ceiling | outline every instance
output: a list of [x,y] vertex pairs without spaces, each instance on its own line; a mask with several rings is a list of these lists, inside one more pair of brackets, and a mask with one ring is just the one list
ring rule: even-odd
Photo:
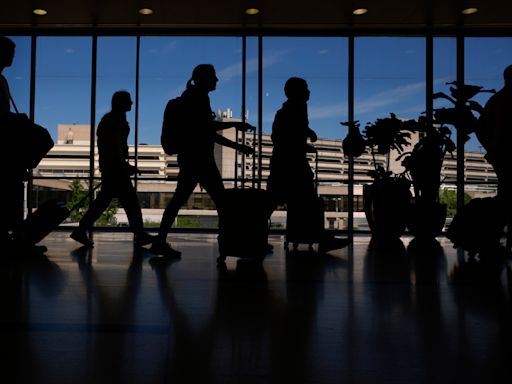
[[[498,31],[510,31],[512,27],[512,0],[315,0],[309,1],[273,0],[112,0],[6,0],[11,3],[0,13],[0,30],[26,30],[30,28],[45,29],[54,31],[74,29],[75,30],[95,28],[109,30],[134,29],[153,30],[239,30],[243,28],[260,28],[267,30],[331,31],[353,29],[416,29],[428,26],[436,28],[449,28],[460,27]],[[465,5],[479,8],[479,13],[465,16],[461,14],[461,10]],[[253,6],[259,8],[260,14],[253,16],[245,15],[245,9]],[[361,7],[368,8],[368,13],[361,16],[353,16],[352,10]],[[139,15],[138,10],[144,7],[153,8],[154,14],[147,16]],[[35,8],[45,8],[49,13],[45,16],[36,16],[31,12]]]

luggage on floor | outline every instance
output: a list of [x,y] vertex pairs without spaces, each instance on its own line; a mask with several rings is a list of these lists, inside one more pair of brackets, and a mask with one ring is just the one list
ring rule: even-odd
[[504,229],[506,222],[504,215],[500,214],[504,211],[500,207],[498,199],[489,197],[487,198],[474,198],[459,211],[457,212],[447,230],[446,234],[447,238],[451,240],[455,248],[461,248],[467,251],[471,255],[475,255],[499,244],[501,238],[504,234]]
[[[70,216],[71,212],[81,207],[88,197],[88,195],[86,195],[77,203],[72,208],[67,208],[65,202],[54,200],[49,200],[40,205],[34,212],[30,213],[24,221],[23,226],[24,235],[33,245],[39,242],[55,229]],[[102,184],[100,183],[94,187],[93,192]]]
[[267,214],[268,210],[268,199],[266,190],[255,188],[234,188],[225,190],[225,199],[224,208],[219,215],[219,228],[218,243],[220,256],[217,260],[222,263],[228,256],[263,260],[267,252],[268,236],[268,232],[269,226]]
[[289,243],[292,243],[295,249],[299,244],[307,244],[311,247],[316,243],[320,243],[325,233],[324,224],[324,207],[323,200],[319,197],[318,197],[310,203],[305,202],[299,206],[296,206],[288,204],[287,211],[285,243],[285,248],[288,248]]

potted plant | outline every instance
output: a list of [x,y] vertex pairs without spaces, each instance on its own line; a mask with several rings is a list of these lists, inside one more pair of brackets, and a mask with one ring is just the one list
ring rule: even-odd
[[455,144],[451,139],[451,130],[443,124],[427,124],[426,119],[422,116],[418,121],[419,132],[421,137],[410,152],[404,153],[396,160],[402,160],[403,171],[411,180],[414,192],[414,198],[410,208],[410,215],[408,221],[408,228],[410,233],[419,238],[434,238],[442,231],[446,218],[447,206],[439,201],[439,193],[441,182],[441,171],[443,161],[447,153],[451,154],[456,149]]
[[405,169],[404,173],[411,180],[414,191],[414,200],[411,205],[410,216],[408,222],[409,231],[418,238],[433,238],[441,232],[446,219],[446,205],[439,202],[439,193],[441,182],[441,173],[443,160],[448,153],[453,156],[453,152],[457,147],[451,139],[450,124],[462,133],[464,142],[469,139],[469,134],[475,131],[478,118],[473,114],[482,110],[481,105],[471,99],[480,92],[493,92],[493,90],[483,90],[481,86],[463,85],[459,88],[451,81],[450,96],[444,93],[437,93],[433,95],[434,99],[441,98],[448,100],[454,105],[449,108],[443,108],[433,109],[433,120],[429,123],[424,116],[419,117],[417,127],[421,137],[411,152],[403,153],[397,160],[402,159],[402,164]]
[[[359,123],[340,123],[349,127],[349,132],[343,142],[343,149],[350,155],[361,155],[361,137],[366,147],[370,150],[374,169],[368,173],[373,179],[372,183],[363,187],[363,193],[365,214],[373,237],[379,241],[392,241],[401,236],[406,228],[409,207],[412,196],[410,189],[410,182],[403,173],[395,174],[390,170],[390,158],[392,150],[402,153],[404,149],[410,142],[411,133],[416,131],[418,123],[413,120],[399,120],[395,114],[391,113],[389,117],[377,119],[374,123],[368,123],[361,134],[359,130]],[[384,167],[376,158],[376,154],[385,155],[386,160]]]

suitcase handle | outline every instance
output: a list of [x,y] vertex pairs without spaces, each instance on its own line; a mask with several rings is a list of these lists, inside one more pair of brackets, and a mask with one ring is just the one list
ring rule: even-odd
[[84,202],[89,198],[90,193],[94,192],[95,191],[101,186],[102,182],[101,182],[94,186],[93,189],[82,198],[74,205],[69,209],[69,212],[72,212],[81,207]]

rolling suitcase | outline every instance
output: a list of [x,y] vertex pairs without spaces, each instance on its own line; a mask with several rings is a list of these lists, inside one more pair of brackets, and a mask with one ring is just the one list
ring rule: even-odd
[[308,244],[310,251],[315,243],[320,243],[324,234],[324,213],[323,200],[319,197],[312,202],[307,204],[305,203],[299,206],[289,205],[287,206],[287,213],[285,239],[285,249],[288,249],[289,244],[293,243],[293,248],[297,248],[299,244]]
[[219,230],[218,241],[219,253],[218,262],[224,262],[227,256],[232,256],[242,258],[248,258],[260,261],[263,260],[267,252],[268,240],[268,202],[267,191],[259,188],[234,188],[225,190],[225,199],[224,208],[219,216]]
[[[39,242],[55,229],[65,220],[70,216],[71,212],[81,207],[82,205],[88,197],[88,195],[86,195],[71,208],[67,208],[65,202],[54,200],[49,200],[40,205],[36,210],[28,215],[23,224],[23,230],[26,237],[33,245]],[[100,183],[93,188],[93,192],[102,184]]]
[[[320,243],[324,234],[324,204],[322,198],[318,196],[312,202],[301,201],[293,204],[287,203],[287,213],[284,249],[288,249],[290,243],[292,243],[294,248],[297,248],[299,244],[308,244],[310,251],[314,243]],[[315,188],[318,189],[318,154],[315,152]]]

